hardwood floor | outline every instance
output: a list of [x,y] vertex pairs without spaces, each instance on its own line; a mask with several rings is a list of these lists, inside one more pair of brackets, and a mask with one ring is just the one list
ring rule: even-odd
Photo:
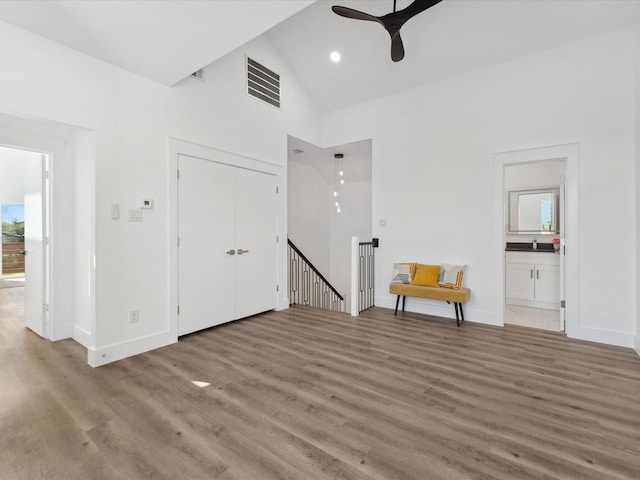
[[95,369],[86,366],[86,350],[72,340],[50,343],[23,328],[19,312],[21,288],[0,290],[0,478],[5,479],[323,479],[512,479],[640,479],[640,359],[632,350],[565,339],[562,334],[511,326],[499,328],[468,323],[458,329],[453,321],[407,313],[394,318],[392,310],[375,308],[358,317],[298,307],[239,321],[183,338],[178,344]]

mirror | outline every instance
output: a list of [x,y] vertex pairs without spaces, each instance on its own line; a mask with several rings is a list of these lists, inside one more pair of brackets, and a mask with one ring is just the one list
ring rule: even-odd
[[536,234],[542,234],[547,233],[554,234],[559,233],[558,208],[559,188],[547,188],[543,189],[527,190],[508,191],[508,216],[507,233]]

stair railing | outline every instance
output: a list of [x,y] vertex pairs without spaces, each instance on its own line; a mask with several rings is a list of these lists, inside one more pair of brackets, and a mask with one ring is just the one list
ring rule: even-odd
[[377,239],[370,242],[359,242],[358,297],[358,313],[373,307],[375,297],[374,286],[375,270],[374,272],[375,249],[377,246]]
[[289,276],[289,297],[291,305],[295,304],[311,306],[311,307],[342,312],[344,311],[344,298],[319,271],[289,239],[288,244]]

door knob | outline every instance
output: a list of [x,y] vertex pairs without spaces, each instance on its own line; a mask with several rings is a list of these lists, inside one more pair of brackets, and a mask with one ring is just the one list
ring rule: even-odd
[[[233,255],[235,254],[235,250],[232,249],[226,252],[225,253],[229,255]],[[241,251],[237,252],[240,253],[240,252]]]
[[20,254],[24,256],[28,253],[27,252],[26,250],[20,250],[19,253]]
[[238,249],[238,252],[237,250],[238,255],[240,255],[245,253],[249,253],[249,250]]

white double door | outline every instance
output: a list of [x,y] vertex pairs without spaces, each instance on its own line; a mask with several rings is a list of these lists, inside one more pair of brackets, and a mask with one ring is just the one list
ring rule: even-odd
[[241,168],[189,156],[178,155],[179,176],[178,185],[178,228],[179,236],[178,259],[178,334],[183,335],[233,320],[242,318],[276,308],[277,294],[277,206],[276,177],[270,174]]

